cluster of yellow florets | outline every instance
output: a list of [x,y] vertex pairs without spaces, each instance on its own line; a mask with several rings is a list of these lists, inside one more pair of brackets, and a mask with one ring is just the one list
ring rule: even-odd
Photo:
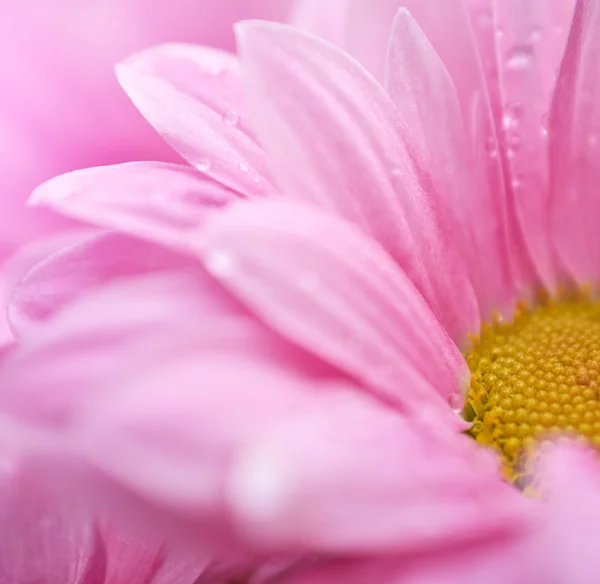
[[536,441],[557,436],[571,435],[585,440],[600,448],[600,302],[591,299],[589,294],[581,292],[562,295],[559,299],[545,299],[534,304],[521,303],[511,321],[503,321],[498,317],[483,327],[480,335],[473,338],[473,348],[465,355],[472,375],[464,416],[473,423],[470,433],[480,443],[495,448],[501,452],[508,478],[517,481],[527,471],[521,466],[526,453]]

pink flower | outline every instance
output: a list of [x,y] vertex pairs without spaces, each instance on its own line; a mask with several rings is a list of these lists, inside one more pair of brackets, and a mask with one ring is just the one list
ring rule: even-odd
[[[134,163],[77,171],[50,181],[33,193],[32,202],[109,230],[63,249],[32,269],[16,288],[9,314],[18,342],[2,363],[0,403],[18,448],[41,450],[53,460],[77,464],[82,485],[121,510],[134,500],[159,526],[181,524],[204,555],[245,559],[282,554],[314,558],[304,582],[451,582],[588,583],[599,573],[593,543],[600,524],[600,467],[586,450],[561,445],[542,455],[536,475],[544,498],[529,499],[503,480],[497,457],[461,432],[467,425],[455,412],[462,409],[471,371],[460,349],[469,352],[468,333],[490,331],[494,310],[512,319],[519,299],[532,299],[540,286],[553,293],[564,282],[598,282],[595,215],[596,58],[600,4],[595,0],[578,1],[572,22],[568,6],[532,0],[525,14],[517,1],[495,1],[493,19],[483,2],[403,0],[413,15],[389,2],[352,2],[342,14],[345,23],[320,29],[352,52],[365,66],[334,45],[291,27],[255,21],[237,25],[239,57],[209,49],[174,43],[139,53],[118,67],[119,80],[142,114],[189,164]],[[565,377],[561,385],[593,385],[577,354],[570,363],[583,369],[581,382]],[[532,387],[554,382],[553,368],[530,381]],[[534,369],[545,356],[537,352],[529,363]]]
[[[3,59],[0,65],[0,181],[2,192],[0,196],[0,265],[20,246],[41,235],[69,225],[56,215],[43,210],[26,209],[25,201],[39,183],[57,174],[88,166],[146,159],[179,160],[133,108],[114,80],[113,67],[129,53],[154,43],[176,40],[203,43],[228,48],[233,44],[232,23],[239,18],[255,17],[286,18],[289,5],[288,0],[223,0],[217,3],[200,0],[156,0],[150,9],[144,0],[93,0],[82,3],[64,0],[49,3],[44,0],[29,0],[25,2],[5,2],[0,10],[0,51],[11,58]],[[4,304],[4,274],[0,272],[0,301]],[[0,342],[5,335],[4,322],[0,322]]]

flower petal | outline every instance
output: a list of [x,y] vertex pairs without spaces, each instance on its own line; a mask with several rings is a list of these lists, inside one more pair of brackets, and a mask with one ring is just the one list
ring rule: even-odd
[[314,34],[339,46],[343,46],[345,39],[345,24],[348,2],[350,0],[330,0],[325,4],[320,0],[297,0],[294,4],[292,14],[290,20],[292,24]]
[[565,47],[574,1],[554,2],[535,0],[528,2],[526,11],[521,0],[494,0],[493,4],[496,28],[502,33],[495,35],[501,100],[503,105],[503,118],[497,122],[503,130],[517,214],[526,244],[538,271],[547,286],[554,287],[560,270],[550,240],[549,202],[550,172],[548,152],[549,110],[560,63]]
[[[323,382],[288,366],[283,359],[265,359],[265,351],[274,351],[266,338],[247,330],[245,346],[232,340],[228,349],[207,346],[201,351],[189,350],[131,378],[121,390],[88,402],[80,411],[73,429],[77,452],[116,483],[125,486],[139,497],[180,516],[188,523],[193,522],[200,537],[216,537],[227,524],[223,502],[224,481],[234,454],[273,425],[277,425],[321,399],[321,395],[345,386]],[[114,457],[115,447],[120,456]]]
[[218,184],[206,179],[186,166],[153,162],[133,162],[109,166],[79,170],[54,178],[38,187],[31,196],[30,203],[36,205],[45,205],[65,215],[108,228],[129,233],[177,249],[186,249],[190,234],[196,231],[211,212],[239,197],[233,192]]
[[33,241],[23,246],[0,266],[0,309],[5,313],[0,316],[0,346],[11,342],[15,339],[9,325],[7,308],[12,295],[17,284],[35,265],[53,253],[62,248],[84,240],[98,233],[98,230],[91,228],[75,228],[65,230],[54,235],[45,237],[39,240]]
[[334,394],[313,409],[290,420],[241,453],[231,475],[227,495],[243,532],[269,548],[332,553],[408,553],[490,536],[496,533],[520,530],[525,505],[520,495],[500,479],[497,465],[492,455],[482,450],[465,436],[441,432],[435,434],[388,409],[359,395]]
[[31,269],[15,288],[9,307],[9,318],[12,330],[18,336],[31,334],[39,324],[54,316],[60,310],[80,296],[115,279],[157,271],[173,270],[190,264],[189,258],[169,251],[163,248],[117,233],[113,232],[99,235],[57,251]]
[[478,326],[477,302],[463,263],[457,252],[443,213],[426,191],[430,181],[426,171],[421,168],[422,156],[393,103],[383,90],[358,64],[337,48],[300,30],[271,23],[247,22],[236,25],[243,68],[248,80],[248,95],[257,119],[257,131],[272,161],[280,183],[290,195],[310,200],[355,222],[368,234],[377,239],[403,267],[429,302],[436,315],[457,339],[464,340],[466,333]]
[[[484,318],[489,318],[491,310],[503,308],[496,298],[490,298],[490,289],[494,289],[502,298],[510,297],[510,276],[506,269],[507,265],[499,216],[494,227],[488,222],[489,229],[481,230],[481,223],[472,219],[483,212],[481,193],[485,191],[480,175],[473,171],[473,161],[469,143],[466,135],[455,87],[444,65],[417,24],[405,9],[400,9],[394,21],[388,54],[386,80],[387,91],[397,105],[405,126],[412,129],[413,134],[422,146],[428,168],[437,187],[436,194],[444,199],[439,204],[452,214],[452,232],[467,263],[470,276],[477,294]],[[493,259],[489,262],[482,262],[483,257]],[[487,213],[492,214],[495,210],[488,208]]]
[[377,244],[367,238],[351,224],[303,204],[281,201],[256,201],[232,206],[208,225],[198,240],[199,250],[207,267],[225,286],[256,311],[268,323],[285,336],[365,383],[368,387],[404,408],[421,410],[433,407],[449,411],[446,401],[459,392],[461,376],[464,372],[464,360],[412,284]]
[[597,32],[600,21],[600,7],[597,2],[582,1],[577,4],[572,28],[554,96],[550,126],[552,177],[552,191],[550,207],[554,242],[561,258],[572,275],[579,281],[597,283],[600,276],[600,234],[595,220],[600,210],[600,198],[596,187],[600,178],[600,167],[597,162],[600,149],[600,73],[597,67],[597,59],[600,53],[600,41]]
[[105,564],[106,560],[101,538],[94,525],[71,500],[67,501],[41,482],[35,473],[20,470],[15,473],[3,473],[0,480],[0,581],[12,584],[104,584]]
[[[198,333],[210,322],[210,317],[232,318],[234,323],[248,314],[200,269],[158,273],[123,279],[89,292],[68,305],[29,337],[25,336],[3,359],[2,372],[5,383],[0,394],[0,408],[7,414],[51,432],[62,432],[70,427],[73,415],[93,394],[119,391],[126,376],[145,370],[157,359],[167,359],[190,347],[201,347],[203,337]],[[207,328],[205,343],[223,346],[229,337],[218,328]]]
[[236,55],[214,49],[182,44],[167,44],[140,52],[116,67],[119,82],[142,114],[173,148],[198,170],[236,191],[250,196],[274,191],[268,173],[265,155],[246,126],[239,67]]

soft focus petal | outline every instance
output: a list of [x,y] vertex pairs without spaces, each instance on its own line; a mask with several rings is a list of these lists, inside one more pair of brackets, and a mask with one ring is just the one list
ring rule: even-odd
[[116,279],[145,273],[176,269],[190,263],[187,258],[154,245],[117,233],[105,233],[73,245],[67,246],[51,255],[28,272],[15,288],[9,307],[9,317],[12,330],[19,336],[26,334],[34,334],[36,326],[52,317],[60,310],[80,296]]
[[[472,220],[477,211],[481,189],[477,182],[477,174],[473,172],[469,143],[466,136],[455,87],[444,65],[416,23],[405,9],[399,9],[395,19],[388,52],[386,75],[386,89],[397,105],[405,126],[410,129],[423,148],[427,166],[438,189],[441,200],[439,204],[453,214],[452,237],[457,241],[468,266],[472,281],[485,310],[489,311],[489,275],[482,265],[481,258],[488,254],[492,234],[485,232],[482,238],[481,225]],[[480,330],[477,323],[473,330]],[[502,243],[496,242],[498,248]]]
[[[273,424],[278,424],[315,403],[321,395],[339,389],[282,366],[282,360],[266,360],[260,357],[260,346],[267,343],[260,335],[247,335],[245,349],[239,342],[237,349],[225,352],[221,346],[208,347],[202,352],[189,351],[131,379],[121,391],[89,401],[79,414],[72,436],[76,441],[75,449],[102,472],[146,499],[195,523],[198,537],[216,539],[226,526],[227,512],[223,491],[232,456],[250,440],[256,439]],[[117,448],[119,456],[113,456]]]
[[597,283],[600,273],[600,235],[595,219],[600,209],[600,198],[597,187],[600,176],[600,167],[598,160],[600,149],[600,72],[597,66],[597,61],[600,54],[600,39],[597,33],[600,22],[600,3],[593,1],[579,1],[577,6],[565,56],[563,60],[554,98],[550,123],[551,155],[553,188],[550,208],[554,241],[561,258],[572,275],[580,281]]
[[[208,224],[198,241],[206,268],[281,333],[359,379],[372,389],[404,408],[415,409],[437,407],[447,411],[446,401],[458,393],[465,365],[462,357],[412,284],[377,244],[367,239],[351,224],[299,203],[272,201],[255,202],[232,206]],[[435,393],[434,387],[444,399]]]
[[538,271],[546,285],[552,287],[559,275],[550,236],[548,207],[549,201],[550,166],[548,157],[550,104],[562,56],[565,48],[574,1],[550,2],[543,0],[528,1],[526,8],[521,0],[493,0],[496,31],[502,31],[495,35],[503,116],[497,123],[503,130],[517,214],[525,241]]
[[174,160],[176,156],[133,107],[115,80],[113,65],[134,52],[155,44],[174,41],[202,43],[227,49],[233,49],[232,22],[249,17],[285,19],[290,8],[290,0],[178,0],[153,0],[150,10],[147,0],[59,0],[50,3],[45,0],[27,0],[14,2],[3,2],[0,11],[0,54],[11,55],[0,62],[0,183],[3,189],[0,198],[0,261],[17,246],[51,229],[56,229],[65,224],[50,213],[26,209],[24,202],[36,185],[55,175],[83,167],[137,160]]
[[[120,384],[129,374],[145,370],[156,358],[167,359],[188,347],[202,347],[202,336],[198,333],[210,315],[237,318],[247,313],[199,269],[157,273],[120,280],[87,293],[67,306],[31,337],[26,337],[3,359],[3,373],[5,381],[0,397],[3,411],[26,420],[34,421],[40,427],[59,430],[69,426],[73,413],[95,393],[120,390]],[[228,337],[216,327],[207,326],[205,344],[218,344],[220,335],[226,343]]]
[[273,187],[268,176],[265,155],[247,129],[238,60],[233,54],[191,45],[164,45],[139,53],[117,67],[118,80],[141,113],[165,139],[175,149],[198,170],[243,194],[250,195],[273,191]]
[[18,470],[11,472],[0,469],[0,582],[11,584],[104,584],[106,560],[101,538],[93,523],[72,500],[67,500],[41,483],[35,473]]
[[343,47],[345,40],[345,26],[348,4],[349,0],[329,0],[325,3],[320,0],[296,0],[290,20],[293,25],[304,29],[322,38]]
[[0,307],[3,312],[0,316],[0,346],[13,341],[13,335],[7,318],[8,314],[7,306],[17,284],[35,265],[60,249],[77,243],[97,234],[98,230],[91,228],[67,229],[54,235],[49,235],[22,247],[0,266]]
[[594,453],[575,446],[562,446],[555,448],[543,457],[540,472],[540,479],[547,501],[547,522],[540,552],[540,556],[550,563],[553,576],[559,581],[575,584],[592,584],[596,582],[600,567],[600,560],[597,543],[600,536],[600,467]]
[[188,167],[154,162],[134,162],[124,164],[79,170],[54,178],[37,188],[30,199],[31,204],[48,206],[64,214],[104,227],[126,232],[149,239],[155,242],[180,249],[185,249],[191,234],[196,232],[211,212],[238,198],[234,192],[202,176]]
[[446,227],[443,215],[426,193],[427,173],[419,171],[421,154],[393,103],[383,90],[358,64],[337,48],[300,30],[271,23],[247,22],[238,25],[237,35],[250,103],[257,118],[257,131],[272,160],[278,180],[289,194],[307,199],[350,219],[379,241],[403,267],[429,302],[436,315],[455,338],[461,340],[478,325],[478,311],[472,287]]
[[149,535],[143,540],[139,537],[107,525],[103,530],[107,559],[107,574],[105,584],[195,584],[199,575],[204,571],[207,561],[198,549],[191,553],[186,549],[180,546],[168,546],[159,539]]
[[360,553],[412,552],[489,536],[494,533],[519,530],[524,519],[522,497],[499,479],[497,465],[492,457],[464,436],[447,433],[434,434],[389,410],[358,395],[333,395],[313,410],[297,416],[242,453],[231,476],[228,493],[242,530],[267,546],[320,552]]

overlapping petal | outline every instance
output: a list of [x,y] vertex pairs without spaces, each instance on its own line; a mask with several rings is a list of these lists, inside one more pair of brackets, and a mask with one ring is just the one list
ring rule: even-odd
[[574,20],[558,80],[552,108],[550,123],[552,177],[552,194],[550,204],[553,238],[561,258],[570,272],[578,281],[597,282],[600,274],[600,237],[595,220],[600,204],[600,200],[596,186],[600,178],[598,160],[600,141],[600,107],[596,98],[600,91],[600,75],[596,66],[600,48],[596,32],[600,21],[600,7],[597,2],[579,1],[575,11]]
[[[402,408],[425,415],[431,409],[449,412],[447,401],[455,396],[460,402],[461,378],[466,366],[460,353],[413,285],[380,246],[367,238],[353,225],[308,205],[284,201],[255,201],[232,206],[211,221],[198,239],[198,249],[208,270],[267,322],[285,336],[358,379],[369,388]],[[435,361],[428,357],[433,353],[437,355]]]
[[117,67],[119,81],[138,109],[169,144],[197,169],[232,189],[247,195],[259,195],[273,191],[264,153],[247,128],[238,60],[233,54],[192,45],[174,44],[160,46],[139,53]]
[[358,395],[333,394],[305,413],[301,413],[242,452],[231,475],[228,491],[242,530],[269,547],[333,553],[358,554],[414,553],[420,551],[522,529],[526,504],[520,495],[499,479],[497,465],[491,455],[481,450],[466,437],[443,432],[438,434]]
[[273,163],[273,171],[284,190],[292,196],[308,200],[351,220],[382,244],[407,272],[427,299],[437,316],[457,340],[478,325],[477,303],[464,264],[456,252],[455,245],[445,227],[442,211],[426,190],[429,185],[420,147],[391,100],[380,86],[358,64],[337,48],[304,32],[273,23],[247,22],[238,25],[237,35],[250,106],[255,115],[257,132]]
[[191,234],[195,233],[211,212],[239,198],[237,194],[185,166],[150,162],[134,162],[117,165],[80,170],[54,178],[38,187],[30,198],[30,204],[47,206],[66,215],[103,227],[130,233],[176,249],[186,249]]

